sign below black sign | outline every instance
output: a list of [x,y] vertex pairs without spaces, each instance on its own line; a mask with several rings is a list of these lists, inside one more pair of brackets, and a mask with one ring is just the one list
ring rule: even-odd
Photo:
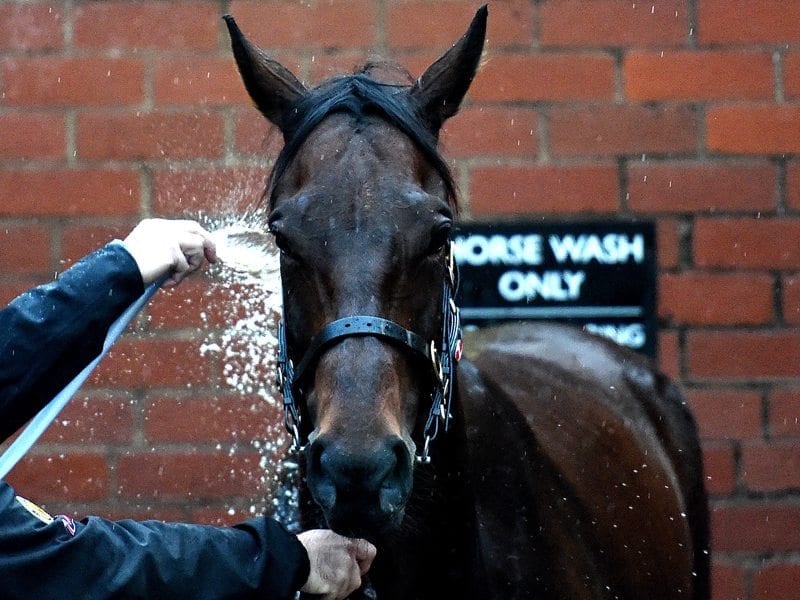
[[653,223],[599,221],[568,223],[475,223],[459,225],[453,238],[455,256],[461,272],[460,301],[462,321],[465,325],[484,325],[488,323],[524,319],[545,319],[571,323],[608,337],[650,356],[655,356],[656,330],[655,311],[656,279],[655,236]]

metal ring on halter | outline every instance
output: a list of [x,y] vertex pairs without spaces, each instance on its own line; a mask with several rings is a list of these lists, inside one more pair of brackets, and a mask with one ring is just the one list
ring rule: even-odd
[[449,257],[448,255],[447,267],[449,278],[451,286],[455,287],[456,277],[455,278],[456,269],[453,244],[450,241],[448,251]]
[[305,450],[305,445],[300,444],[300,436],[298,428],[296,424],[292,424],[292,440],[291,451],[297,452],[301,452]]
[[415,458],[417,463],[424,464],[430,464],[431,460],[429,452],[429,448],[431,439],[431,435],[426,435],[425,438],[423,450],[421,454],[417,454]]

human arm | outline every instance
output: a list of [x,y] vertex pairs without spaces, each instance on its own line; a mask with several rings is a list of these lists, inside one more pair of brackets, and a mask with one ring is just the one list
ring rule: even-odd
[[78,523],[59,516],[48,523],[34,517],[16,499],[11,487],[0,480],[0,586],[3,598],[37,598],[42,600],[72,597],[87,600],[116,597],[185,599],[258,598],[276,600],[291,599],[309,575],[309,563],[303,545],[275,521],[264,518],[253,519],[233,527],[220,527],[151,521],[112,521],[92,516]]
[[56,281],[33,289],[16,298],[0,312],[0,441],[8,437],[43,406],[101,351],[104,338],[110,325],[144,290],[144,286],[169,272],[173,272],[172,281],[177,282],[199,267],[204,258],[215,260],[214,247],[207,233],[194,222],[148,219],[140,223],[123,242],[113,242],[90,254],[60,275]]

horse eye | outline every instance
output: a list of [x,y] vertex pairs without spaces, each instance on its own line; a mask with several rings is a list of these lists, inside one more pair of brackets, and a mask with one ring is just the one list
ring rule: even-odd
[[268,229],[273,236],[276,244],[280,251],[291,256],[290,248],[287,237],[283,232],[277,221],[269,222]]
[[452,223],[448,221],[437,225],[433,231],[431,239],[428,248],[428,254],[433,254],[437,252],[448,242],[452,225]]

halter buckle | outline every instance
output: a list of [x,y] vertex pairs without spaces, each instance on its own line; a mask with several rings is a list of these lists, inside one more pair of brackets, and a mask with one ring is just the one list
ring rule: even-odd
[[450,285],[455,289],[456,283],[456,266],[454,252],[454,246],[451,240],[448,245],[448,251],[447,268],[449,280]]
[[418,464],[430,464],[431,460],[429,449],[431,439],[431,435],[426,435],[425,438],[423,450],[421,454],[416,455],[415,459]]

